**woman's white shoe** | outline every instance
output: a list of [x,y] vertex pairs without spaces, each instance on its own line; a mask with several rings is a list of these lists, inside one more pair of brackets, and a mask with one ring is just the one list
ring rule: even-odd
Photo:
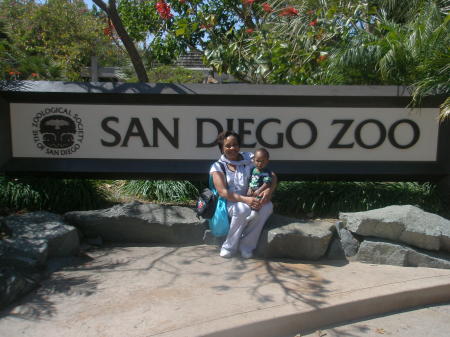
[[232,252],[229,251],[223,248],[220,251],[220,257],[225,258],[231,258],[232,256]]

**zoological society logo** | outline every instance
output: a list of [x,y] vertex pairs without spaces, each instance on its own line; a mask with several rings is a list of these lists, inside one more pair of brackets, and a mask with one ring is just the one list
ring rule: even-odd
[[82,120],[78,114],[73,112],[69,109],[61,107],[49,107],[40,111],[33,116],[32,126],[33,140],[38,149],[49,155],[56,156],[65,156],[73,154],[80,149],[84,136],[84,129]]

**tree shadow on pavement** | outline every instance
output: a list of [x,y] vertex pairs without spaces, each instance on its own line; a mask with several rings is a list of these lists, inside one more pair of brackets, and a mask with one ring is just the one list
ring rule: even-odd
[[56,315],[57,311],[55,301],[63,297],[69,297],[78,296],[87,297],[92,295],[98,291],[98,282],[95,278],[95,274],[89,273],[84,273],[84,275],[71,276],[71,271],[90,271],[111,270],[123,265],[124,263],[119,262],[104,264],[95,268],[90,268],[93,259],[88,256],[84,256],[79,258],[73,258],[72,263],[56,271],[48,270],[52,272],[48,278],[41,281],[38,288],[29,293],[22,298],[3,309],[0,313],[0,319],[8,316],[26,320],[34,320],[47,319]]
[[[56,315],[59,303],[72,296],[87,297],[100,293],[107,287],[128,287],[134,291],[155,291],[179,286],[182,291],[188,285],[196,289],[196,297],[203,292],[209,296],[224,295],[235,290],[244,296],[265,306],[286,304],[305,305],[318,308],[325,303],[325,298],[330,291],[327,287],[331,282],[321,277],[318,269],[322,268],[321,264],[300,263],[294,260],[242,259],[238,258],[226,259],[219,258],[219,248],[215,246],[200,245],[196,246],[141,244],[113,244],[87,251],[88,258],[81,263],[68,266],[51,274],[50,278],[42,282],[41,286],[13,306],[8,307],[0,313],[0,317],[11,316],[27,320],[47,319]],[[116,273],[118,278],[115,284],[107,283]],[[142,283],[129,284],[138,277]]]

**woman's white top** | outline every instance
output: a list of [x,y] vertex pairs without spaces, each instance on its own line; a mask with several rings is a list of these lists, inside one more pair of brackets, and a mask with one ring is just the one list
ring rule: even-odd
[[[253,163],[245,165],[243,172],[243,179],[240,179],[238,169],[234,172],[230,170],[225,162],[222,163],[226,171],[226,178],[229,192],[234,192],[241,195],[246,195],[248,188],[249,179],[251,174],[251,171],[254,167]],[[223,170],[218,162],[215,162],[210,169],[210,175],[214,172],[223,172]],[[252,159],[254,155],[250,152],[240,152],[244,159],[248,161]]]

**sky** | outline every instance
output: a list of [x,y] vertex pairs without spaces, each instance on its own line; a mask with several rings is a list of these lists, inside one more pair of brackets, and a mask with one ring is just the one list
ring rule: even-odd
[[87,4],[88,8],[92,8],[93,4],[92,0],[85,0],[83,1]]

